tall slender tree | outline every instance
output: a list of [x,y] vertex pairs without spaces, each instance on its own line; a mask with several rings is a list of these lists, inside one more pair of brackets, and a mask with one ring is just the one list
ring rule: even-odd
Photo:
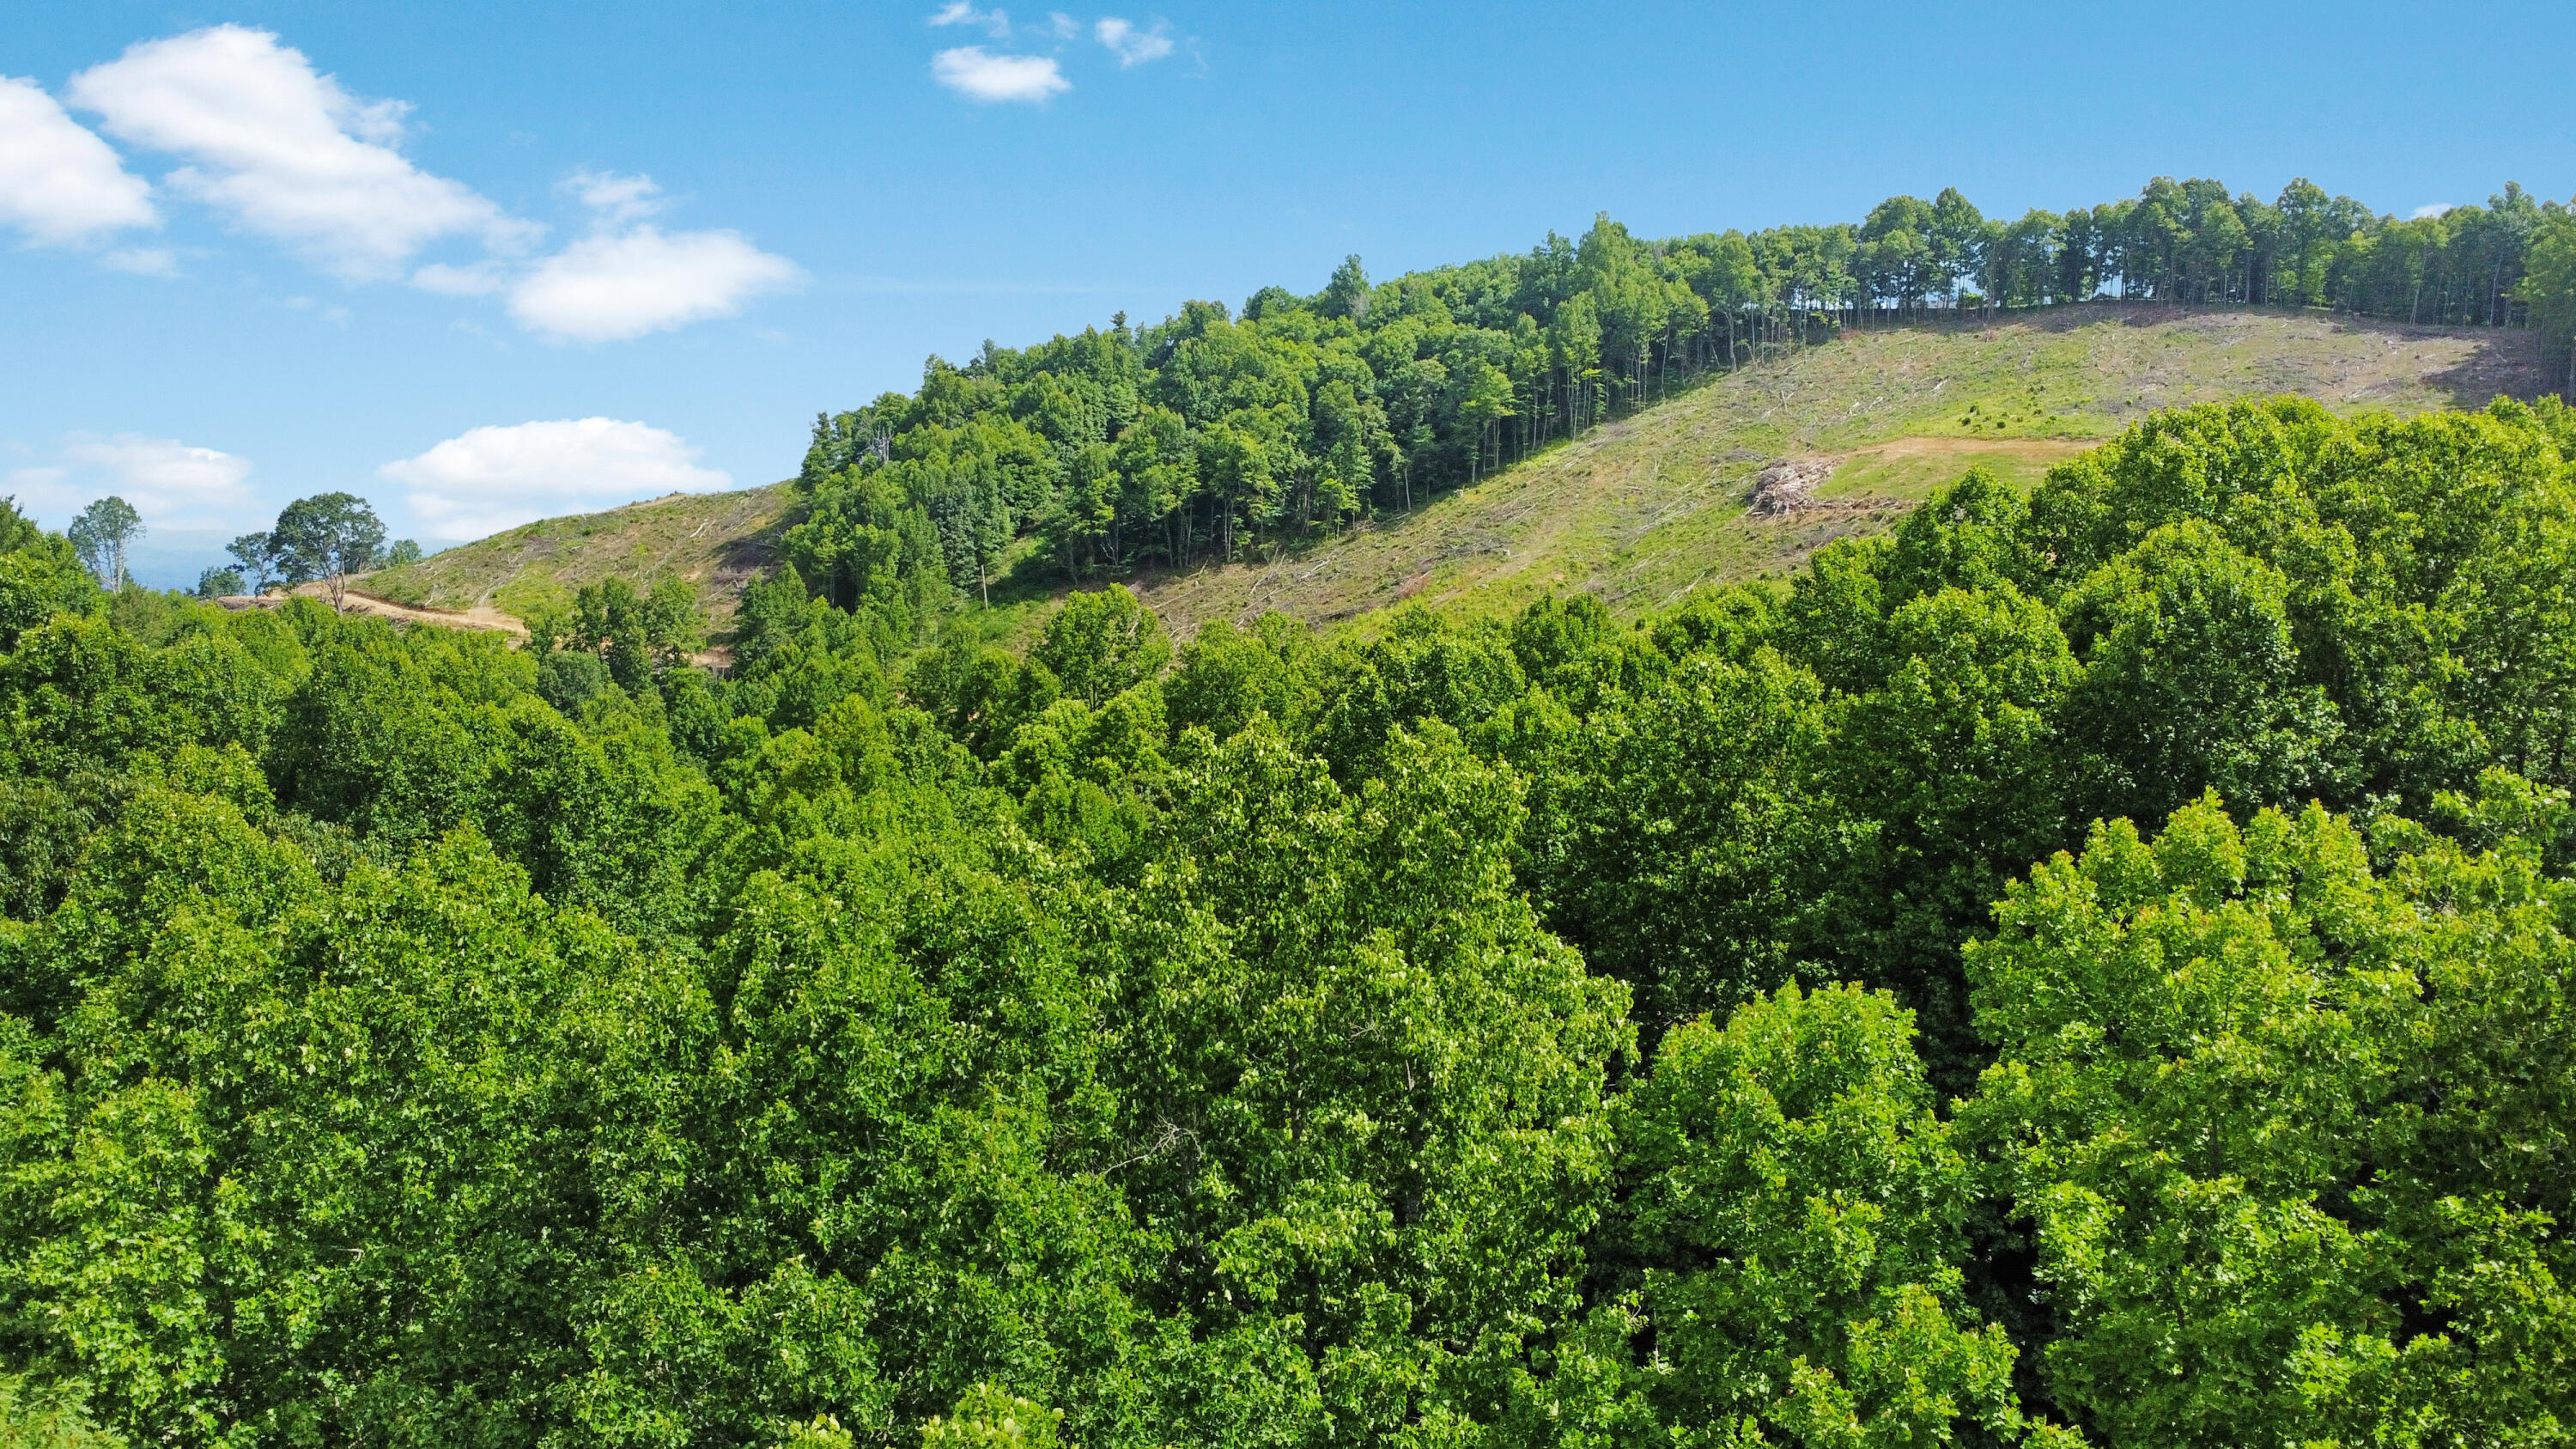
[[136,510],[120,497],[112,495],[94,501],[77,516],[66,535],[91,571],[105,588],[121,590],[126,580],[126,556],[129,545],[146,533]]

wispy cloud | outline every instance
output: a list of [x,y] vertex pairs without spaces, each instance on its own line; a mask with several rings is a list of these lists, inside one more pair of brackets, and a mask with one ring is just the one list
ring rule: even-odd
[[417,269],[410,279],[412,285],[422,290],[442,295],[464,297],[492,295],[505,289],[510,281],[509,269],[496,262],[487,261],[463,265],[443,263],[430,264]]
[[953,0],[928,18],[927,23],[933,26],[967,25],[981,27],[995,40],[1008,39],[1011,29],[1007,13],[999,8],[988,11],[977,10],[968,0]]
[[2445,202],[2429,204],[2417,207],[2412,213],[2413,219],[2423,219],[2441,216],[2454,209],[2458,204]]
[[[1055,55],[1009,54],[973,44],[941,50],[932,58],[932,74],[939,83],[979,103],[1041,103],[1074,88],[1060,62],[1064,45],[1088,34],[1126,69],[1164,59],[1177,47],[1164,22],[1157,20],[1148,29],[1127,18],[1108,15],[1086,24],[1065,11],[1049,11],[1044,22],[1029,28],[1028,35],[1054,41]],[[975,25],[984,27],[995,39],[1007,39],[1012,31],[1005,11],[977,9],[969,0],[953,0],[926,19],[933,26]]]
[[1151,31],[1140,31],[1131,21],[1116,17],[1104,17],[1094,24],[1094,37],[1117,58],[1123,69],[1165,58],[1175,46],[1160,22]]
[[143,276],[170,278],[178,276],[177,256],[174,251],[164,248],[121,248],[105,252],[99,259],[99,264],[112,270]]
[[990,54],[978,45],[941,51],[933,58],[932,71],[937,82],[979,103],[1041,102],[1072,88],[1054,58]]
[[584,170],[575,172],[557,187],[610,223],[624,223],[661,211],[666,204],[659,187],[649,175]]

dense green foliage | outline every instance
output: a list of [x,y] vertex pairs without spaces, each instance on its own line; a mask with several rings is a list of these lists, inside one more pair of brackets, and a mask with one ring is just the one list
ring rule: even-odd
[[[623,1445],[2455,1445],[2563,1442],[2575,1417],[2575,823],[2576,417],[2554,401],[2396,421],[2280,400],[2160,414],[2021,495],[1973,472],[1884,538],[1829,547],[1785,590],[1733,587],[1631,627],[1579,595],[1497,622],[1404,613],[1373,634],[1318,637],[1279,617],[1174,645],[1123,588],[1076,594],[1022,658],[953,630],[916,652],[925,601],[900,567],[826,601],[791,572],[751,589],[728,673],[692,668],[684,598],[597,585],[524,650],[487,635],[97,589],[63,540],[0,517],[0,1418],[26,1437],[216,1444]],[[897,510],[853,537],[899,561],[940,544]]]
[[1198,301],[1154,327],[1115,326],[1021,350],[986,347],[962,368],[932,357],[919,390],[819,419],[800,478],[803,518],[787,537],[789,556],[816,591],[846,609],[902,601],[914,622],[949,584],[980,596],[1022,537],[1076,582],[1275,550],[1417,502],[1656,398],[1681,381],[1857,327],[1976,309],[2046,306],[2109,295],[2166,301],[2265,303],[2467,326],[2536,326],[2576,395],[2576,213],[2510,185],[2487,205],[2400,221],[2298,180],[2269,204],[2209,180],[2155,179],[2134,200],[1991,221],[1956,191],[1886,200],[1862,222],[1645,241],[1603,217],[1578,241],[1553,235],[1532,251],[1370,283],[1354,256],[1313,296],[1264,288],[1239,309]]

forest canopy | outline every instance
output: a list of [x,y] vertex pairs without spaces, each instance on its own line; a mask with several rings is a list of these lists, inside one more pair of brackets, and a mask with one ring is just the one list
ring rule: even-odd
[[[827,599],[790,570],[749,590],[729,671],[693,668],[682,599],[602,586],[526,650],[489,635],[343,616],[310,597],[245,611],[97,585],[68,540],[0,514],[0,1417],[64,1443],[497,1445],[2233,1445],[2553,1443],[2575,1419],[2575,891],[2576,415],[2549,399],[2402,419],[2275,399],[2157,414],[2024,493],[1972,471],[1883,537],[1830,546],[1785,586],[1720,587],[1636,622],[1575,594],[1496,620],[1405,611],[1374,632],[1317,635],[1278,615],[1176,643],[1123,587],[1073,593],[1023,657],[937,624],[945,575],[878,573]],[[887,477],[934,454],[895,446],[847,477],[854,549],[939,548]],[[938,375],[925,398],[1009,389],[999,367]]]

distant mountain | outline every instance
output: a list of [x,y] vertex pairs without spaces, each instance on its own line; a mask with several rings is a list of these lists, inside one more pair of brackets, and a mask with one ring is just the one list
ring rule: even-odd
[[149,529],[141,540],[128,546],[128,574],[148,589],[193,589],[205,568],[230,562],[225,548],[236,534],[219,530]]

